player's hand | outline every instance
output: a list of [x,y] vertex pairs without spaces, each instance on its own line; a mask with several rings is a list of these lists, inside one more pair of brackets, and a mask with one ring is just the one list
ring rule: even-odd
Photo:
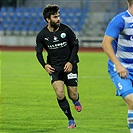
[[55,71],[55,67],[54,69],[51,65],[47,64],[46,63],[45,68],[46,72],[50,74]]
[[72,70],[72,64],[69,62],[67,62],[64,67],[64,72],[71,72]]
[[118,74],[121,78],[128,78],[128,72],[125,67],[120,64],[121,65],[117,65],[116,68],[116,70]]

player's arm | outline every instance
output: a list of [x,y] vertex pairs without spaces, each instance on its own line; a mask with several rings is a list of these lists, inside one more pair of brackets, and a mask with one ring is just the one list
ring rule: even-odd
[[112,45],[112,41],[113,43],[114,39],[118,38],[119,35],[122,30],[123,30],[125,23],[124,19],[118,15],[112,19],[108,26],[106,30],[105,36],[103,40],[102,45],[103,49],[111,61],[115,64],[116,70],[120,77],[124,78],[125,77],[126,77],[128,72],[127,71],[124,66],[122,66],[120,62],[116,56],[116,53],[115,55]]
[[72,30],[68,28],[68,34],[69,44],[71,49],[71,53],[70,57],[68,61],[65,65],[64,68],[64,72],[70,72],[72,69],[72,65],[75,61],[76,62],[75,58],[77,55],[79,48],[79,43],[78,39],[77,39],[75,34]]
[[36,56],[39,62],[42,66],[44,69],[46,64],[47,63],[45,63],[42,52],[43,52],[43,46],[41,41],[41,37],[39,33],[36,38],[36,44],[35,48],[36,52]]
[[128,72],[125,67],[122,66],[120,62],[116,56],[116,53],[115,55],[112,45],[112,41],[115,39],[109,36],[105,35],[102,43],[102,47],[104,51],[112,62],[115,64],[117,73],[118,73],[121,78],[123,78],[127,77]]
[[51,66],[51,65],[45,63],[42,52],[43,52],[43,46],[41,42],[41,40],[39,36],[37,36],[36,41],[36,45],[35,49],[36,51],[36,56],[39,62],[46,71],[50,74],[53,72],[54,72],[55,69],[52,67]]
[[118,65],[120,65],[120,63],[115,54],[112,46],[112,41],[115,39],[109,36],[105,35],[102,43],[102,47],[104,51],[112,62],[117,66]]
[[64,72],[71,72],[72,70],[73,65],[72,67],[72,65],[75,61],[76,63],[75,56],[77,56],[77,54],[79,47],[77,44],[75,44],[72,49],[71,54],[71,55],[68,61],[65,65],[64,68]]
[[71,47],[70,45],[71,49],[72,47],[71,55],[69,59],[69,62],[73,63],[72,64],[77,61],[75,59],[75,58],[77,55],[79,48],[79,41],[74,32],[70,30],[69,37]]
[[36,52],[36,55],[38,60],[43,67],[46,71],[47,73],[52,74],[50,73],[54,72],[55,69],[52,67],[51,66],[51,65],[45,63],[42,53]]

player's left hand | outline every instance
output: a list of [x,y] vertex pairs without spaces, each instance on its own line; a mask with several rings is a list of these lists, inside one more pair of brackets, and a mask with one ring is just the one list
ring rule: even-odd
[[72,64],[69,62],[67,62],[64,67],[64,72],[71,72],[72,70]]
[[118,65],[116,65],[116,70],[118,74],[121,78],[128,78],[128,72],[125,67],[120,64]]

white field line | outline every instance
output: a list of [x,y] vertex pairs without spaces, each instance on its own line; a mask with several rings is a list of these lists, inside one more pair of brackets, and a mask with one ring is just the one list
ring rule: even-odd
[[105,76],[79,76],[79,78],[88,79],[106,79],[111,77]]

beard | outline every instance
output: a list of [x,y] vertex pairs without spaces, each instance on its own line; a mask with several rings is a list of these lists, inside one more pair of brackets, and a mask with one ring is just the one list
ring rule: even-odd
[[51,21],[50,24],[50,26],[54,28],[55,31],[60,25],[60,22],[58,21],[59,22],[55,22]]

